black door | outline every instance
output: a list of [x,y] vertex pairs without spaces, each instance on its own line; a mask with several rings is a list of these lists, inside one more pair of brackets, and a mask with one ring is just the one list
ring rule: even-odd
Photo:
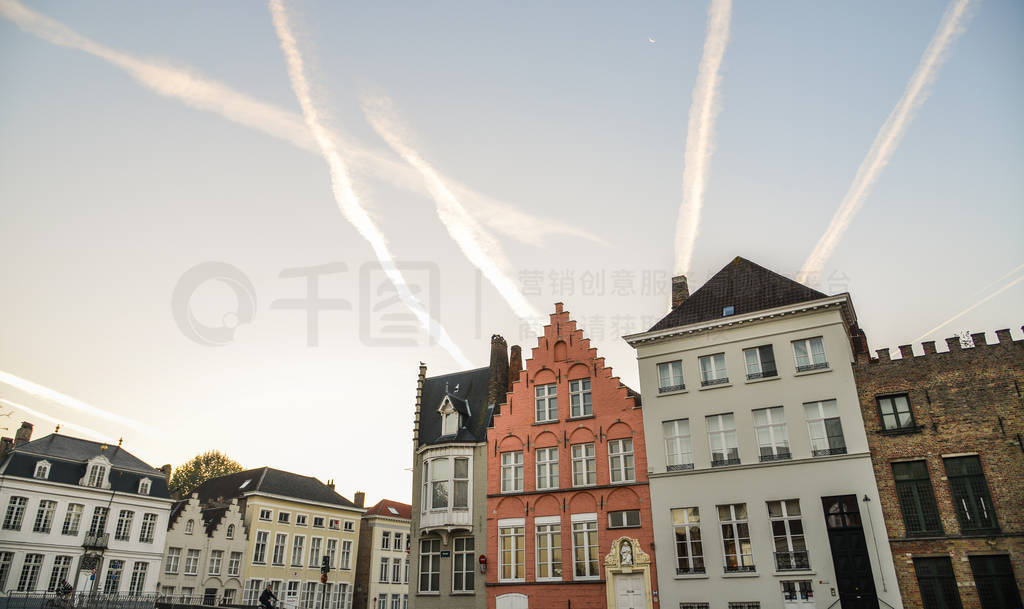
[[969,559],[973,573],[982,609],[1015,609],[1021,607],[1021,600],[1014,576],[1011,564],[1008,555],[993,555],[991,556],[970,556]]
[[878,603],[856,495],[839,496],[822,498],[830,545],[836,576],[836,582],[843,609],[878,609]]

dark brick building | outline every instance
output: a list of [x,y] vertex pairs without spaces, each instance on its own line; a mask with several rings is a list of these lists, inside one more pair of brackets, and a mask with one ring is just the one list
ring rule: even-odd
[[922,343],[923,355],[915,354],[911,345],[900,346],[901,358],[892,360],[887,349],[878,349],[877,358],[871,358],[863,341],[853,368],[904,607],[911,608],[995,609],[1020,607],[1021,585],[1024,580],[1024,444],[1024,341],[1011,339],[1010,330],[999,330],[997,343],[987,345],[984,333],[972,334],[973,346],[962,346],[959,337],[947,339],[948,351],[937,352],[934,341]]

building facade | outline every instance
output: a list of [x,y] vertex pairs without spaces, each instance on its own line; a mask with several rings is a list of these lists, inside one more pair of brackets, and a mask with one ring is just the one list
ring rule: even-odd
[[[200,503],[206,508],[225,508],[235,499],[248,535],[242,568],[243,587],[242,604],[255,605],[262,590],[268,583],[285,607],[304,609],[351,609],[353,600],[357,544],[361,522],[363,494],[356,492],[353,502],[335,492],[333,482],[323,483],[315,478],[265,467],[231,474],[208,480],[197,489]],[[321,567],[325,559],[329,567],[326,585],[321,583]]]
[[168,520],[172,502],[167,491],[167,474],[148,465],[118,446],[112,446],[55,433],[30,442],[31,425],[24,423],[13,448],[0,466],[0,505],[4,511],[0,534],[0,591],[35,592],[53,591],[65,579],[81,593],[142,595],[156,592]]
[[988,609],[1020,607],[1024,576],[1024,404],[1024,341],[1011,339],[1010,330],[998,330],[995,344],[988,344],[984,333],[972,335],[973,346],[963,348],[959,337],[946,339],[947,351],[937,352],[934,341],[924,342],[918,356],[910,345],[900,346],[901,358],[891,358],[888,349],[879,349],[872,359],[865,347],[858,355],[854,370],[889,539],[896,562],[897,579],[906,607],[917,609]]
[[385,499],[367,509],[363,515],[360,529],[354,609],[408,609],[410,572],[410,546],[412,542],[410,530],[411,505]]
[[494,411],[507,392],[509,371],[507,343],[496,334],[492,337],[490,364],[486,367],[427,378],[425,364],[420,365],[415,409],[414,440],[411,564],[410,604],[413,609],[485,609],[487,597],[478,569],[487,570],[486,554],[488,426]]
[[838,603],[844,608],[902,607],[853,377],[853,341],[861,338],[849,295],[827,296],[738,257],[690,296],[683,276],[673,279],[673,309],[647,332],[625,337],[637,351],[641,387],[661,601],[671,607],[824,609]]
[[657,606],[657,576],[651,556],[654,547],[640,396],[620,382],[559,302],[526,363],[526,367],[513,380],[507,402],[494,417],[489,441],[487,529],[491,568],[487,575],[488,607],[500,609],[562,607],[568,598],[576,609],[650,609]]
[[162,598],[176,603],[214,605],[240,603],[242,596],[244,559],[248,545],[248,539],[243,518],[236,499],[232,498],[227,506],[202,509],[197,492],[187,499],[176,502],[171,512],[165,545],[163,568],[159,576],[158,590]]

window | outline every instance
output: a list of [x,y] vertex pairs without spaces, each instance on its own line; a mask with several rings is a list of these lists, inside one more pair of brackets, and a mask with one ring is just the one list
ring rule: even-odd
[[0,591],[7,590],[7,581],[10,573],[13,560],[13,552],[0,552]]
[[151,487],[151,480],[147,478],[140,480],[138,487],[138,494],[143,495],[149,495]]
[[809,560],[804,537],[799,500],[794,499],[779,501],[767,501],[768,512],[773,534],[775,564],[778,571],[810,569]]
[[86,480],[86,486],[97,488],[103,487],[106,479],[106,466],[98,463],[94,463],[89,466],[89,468]]
[[381,549],[388,550],[390,549],[390,543],[391,535],[389,531],[383,531],[382,534]]
[[235,525],[233,524],[229,524],[226,530],[226,539],[230,540],[235,538],[234,537]]
[[321,554],[322,538],[318,537],[310,537],[310,549],[308,566],[312,568],[315,567],[319,567],[321,562]]
[[632,439],[618,439],[609,441],[608,445],[610,469],[610,478],[612,483],[631,482],[635,481],[635,476],[633,443]]
[[943,459],[954,504],[963,531],[997,530],[998,525],[987,485],[979,459],[976,455]]
[[56,501],[48,500],[40,500],[33,528],[33,532],[46,533],[50,533],[54,519],[54,515],[56,508]]
[[196,549],[188,549],[186,555],[184,566],[184,575],[197,575],[200,558],[200,550]]
[[154,540],[155,529],[158,516],[154,513],[146,513],[143,518],[140,533],[139,541],[142,543],[152,543]]
[[525,525],[523,519],[507,519],[499,521],[499,581],[523,581],[525,577]]
[[555,516],[551,517],[535,517],[537,570],[536,577],[537,581],[554,581],[562,579],[561,532],[560,517]]
[[313,528],[324,528],[325,524],[325,520],[324,517],[314,516],[313,521]]
[[94,507],[89,530],[87,534],[89,536],[98,536],[104,534],[108,512],[108,508],[99,506],[96,507]]
[[521,492],[523,489],[523,451],[512,451],[501,453],[501,492]]
[[350,520],[346,520],[343,526],[343,530],[347,532],[353,532],[354,530],[354,522]]
[[707,386],[725,384],[729,382],[726,368],[724,352],[700,357],[699,361],[701,373],[701,386]]
[[57,591],[59,586],[63,581],[68,579],[72,558],[71,556],[63,555],[59,555],[54,558],[54,561],[47,590],[50,591]]
[[263,581],[259,579],[253,579],[247,581],[243,597],[243,603],[247,605],[258,605],[258,597],[259,597],[263,588]]
[[193,534],[195,522],[190,518],[185,524],[184,533],[188,535]]
[[882,397],[877,398],[883,429],[888,431],[913,430],[917,428],[909,402],[907,394]]
[[377,598],[377,609],[387,609],[387,594],[381,593]]
[[305,514],[297,514],[295,521],[295,526],[305,527],[308,523],[307,524],[308,516]]
[[574,579],[596,579],[600,577],[598,557],[597,521],[595,514],[573,514],[572,519],[573,547]]
[[591,385],[591,379],[587,378],[585,379],[572,380],[569,382],[570,396],[570,404],[571,408],[570,417],[584,417],[593,415]]
[[19,531],[21,528],[28,500],[26,497],[16,496],[12,496],[9,501],[8,507],[4,519],[2,529],[9,530]]
[[743,350],[746,367],[746,376],[747,380],[776,377],[777,373],[772,344]]
[[796,372],[802,372],[812,370],[828,368],[828,364],[825,353],[822,338],[821,336],[813,338],[793,341],[793,345],[796,364]]
[[431,472],[431,505],[432,509],[447,509],[449,504],[449,479],[450,463],[448,459],[436,459],[431,462],[430,474]]
[[35,591],[37,585],[43,559],[43,554],[26,554],[23,564],[17,587],[17,592],[30,592]]
[[300,601],[300,606],[303,609],[313,609],[313,602],[315,598],[316,588],[318,584],[315,582],[305,582],[302,587],[302,593]]
[[728,602],[728,609],[760,609],[760,601],[743,601],[741,602]]
[[389,572],[390,562],[389,558],[385,557],[381,557],[380,560],[378,581],[381,583],[388,583],[389,579]]
[[290,513],[281,511],[278,514],[278,518],[277,520],[279,524],[290,524]]
[[124,560],[109,560],[104,587],[104,594],[110,594],[117,593],[119,590],[124,567]]
[[847,452],[836,400],[835,399],[815,402],[805,403],[804,408],[810,435],[813,456],[821,456],[843,454]]
[[536,422],[545,422],[554,421],[558,419],[557,404],[557,384],[535,385],[535,400]]
[[726,572],[751,572],[755,571],[752,554],[747,516],[746,504],[730,504],[717,506],[722,535]]
[[558,488],[559,481],[558,464],[558,451],[557,447],[550,447],[548,448],[538,448],[535,454],[537,473],[537,477],[536,486],[537,490],[554,489]]
[[401,601],[401,595],[392,593],[391,598],[391,609],[400,609]]
[[409,582],[410,560],[410,556],[406,556],[404,563],[404,567],[403,582],[401,583],[408,584]]
[[668,471],[672,471],[693,469],[693,451],[688,418],[662,422],[666,454],[666,467]]
[[210,553],[210,559],[208,569],[208,574],[212,576],[220,576],[222,566],[223,550],[212,550]]
[[62,529],[62,535],[78,536],[84,508],[83,504],[72,504],[68,505]]
[[305,535],[293,535],[293,541],[291,566],[301,567],[303,562],[303,557],[305,556],[304,547]]
[[1021,607],[1021,601],[1009,556],[1005,555],[991,555],[987,556],[968,556],[982,609],[998,609],[1004,607]]
[[420,554],[419,583],[419,591],[428,593],[432,592],[439,593],[440,562],[440,539],[426,539],[421,541]]
[[266,521],[270,521],[272,517],[272,511],[269,509],[259,509],[259,520]]
[[334,568],[336,561],[337,555],[338,539],[327,539],[326,550],[326,555],[328,559],[328,564],[330,568]]
[[403,594],[402,609],[408,609],[408,594]]
[[194,587],[182,587],[181,602],[187,605],[192,603],[192,597],[194,593]]
[[902,462],[892,464],[896,493],[899,499],[907,536],[942,534],[942,526],[927,468],[926,462],[922,461]]
[[814,596],[812,582],[811,580],[792,580],[781,582],[783,597],[783,601],[798,601],[813,604]]
[[330,530],[340,530],[341,526],[340,519],[330,518],[328,524]]
[[398,551],[402,550],[402,533],[396,531],[393,540],[394,550]]
[[350,569],[352,546],[352,540],[343,540],[342,542],[339,569]]
[[596,484],[596,456],[594,443],[571,445],[573,486],[583,486]]
[[227,571],[227,576],[235,576],[239,575],[242,552],[231,552],[229,555],[229,559]]
[[130,533],[133,521],[134,512],[127,510],[120,510],[117,525],[115,531],[115,540],[124,541],[130,541]]
[[236,591],[233,589],[223,589],[223,600],[222,605],[229,606],[234,604],[234,596]]
[[50,462],[43,460],[39,460],[36,464],[34,471],[33,477],[37,479],[48,479],[50,470]]
[[460,415],[454,408],[450,401],[446,398],[444,403],[440,411],[442,416],[442,436],[449,436],[454,435],[458,432],[460,419]]
[[280,566],[284,564],[287,538],[287,534],[281,533],[277,533],[275,536],[275,540],[272,557],[272,564]]
[[392,558],[392,583],[401,583],[401,579],[402,559],[398,558]]
[[950,558],[946,557],[935,557],[931,558],[914,558],[913,562],[921,595],[923,607],[927,609],[960,609],[962,605]]
[[[475,562],[474,537],[458,537],[454,539],[453,564],[453,577],[452,592],[473,592],[475,588]],[[396,564],[394,583],[399,583],[398,574],[398,558]]]
[[734,416],[732,413],[706,416],[707,430],[711,452],[711,463],[712,467],[740,464]]
[[173,547],[168,547],[165,569],[165,573],[170,574],[177,574],[178,572],[181,553],[181,548]]
[[148,569],[148,562],[135,562],[133,565],[133,569],[130,581],[129,590],[129,595],[137,595],[142,593],[144,589],[146,576]]
[[680,391],[685,389],[682,371],[682,363],[680,359],[675,361],[659,363],[657,367],[659,378],[659,393],[665,393],[675,391]]
[[705,573],[705,567],[703,557],[703,547],[699,511],[698,507],[672,508],[671,514],[675,536],[676,558],[676,575]]
[[265,564],[266,560],[266,553],[269,534],[267,531],[257,531],[254,543],[253,563],[258,564]]
[[783,406],[752,410],[759,450],[759,458],[761,462],[790,459],[791,455]]
[[641,526],[640,514],[640,510],[624,510],[622,511],[612,511],[608,513],[609,521],[608,528],[631,528]]

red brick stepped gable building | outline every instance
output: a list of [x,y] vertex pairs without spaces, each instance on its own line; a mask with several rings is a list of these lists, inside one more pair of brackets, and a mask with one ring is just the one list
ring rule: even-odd
[[512,384],[507,403],[496,410],[488,440],[487,604],[490,609],[570,608],[575,609],[652,609],[658,606],[646,458],[640,396],[616,378],[559,302],[529,360]]
[[864,342],[858,350],[854,371],[863,417],[903,603],[909,609],[999,609],[1020,607],[1024,572],[1024,399],[1024,340],[1012,340],[1010,330],[998,330],[998,343],[986,344],[984,333],[973,334],[973,347],[962,348],[959,336],[947,339],[948,352],[937,352],[933,341],[922,343],[923,355],[914,355],[912,345],[900,345],[901,359],[891,359],[888,349],[878,349],[878,358],[871,358]]

